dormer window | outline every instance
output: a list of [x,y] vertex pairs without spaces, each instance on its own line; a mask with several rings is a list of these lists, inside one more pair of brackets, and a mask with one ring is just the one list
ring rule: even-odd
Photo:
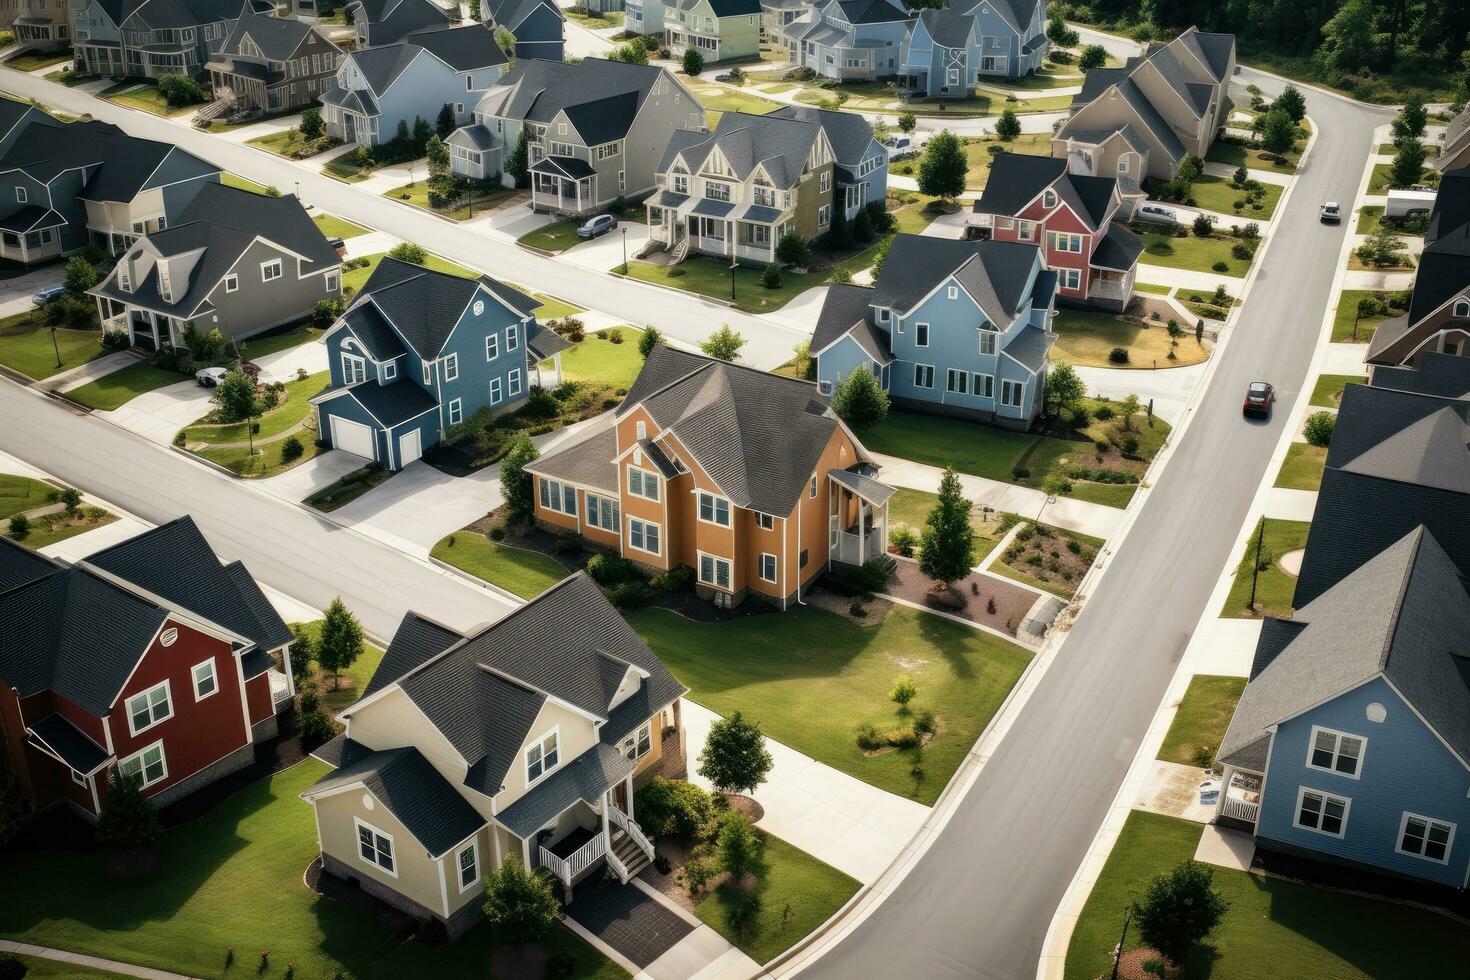
[[1057,196],[1054,190],[1048,189],[1043,194],[1043,207],[1047,209],[1055,208],[1057,202]]
[[548,773],[556,769],[559,764],[559,729],[555,729],[541,738],[538,742],[527,749],[525,755],[526,761],[527,785],[534,783]]
[[28,199],[27,191],[24,187],[16,186],[15,189],[15,201],[22,204],[27,203]]

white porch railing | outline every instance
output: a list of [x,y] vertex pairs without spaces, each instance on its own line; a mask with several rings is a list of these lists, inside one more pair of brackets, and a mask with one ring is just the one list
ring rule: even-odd
[[858,534],[853,532],[840,531],[836,559],[847,564],[862,565],[881,556],[883,552],[883,532],[881,527],[875,525],[871,530],[865,531],[863,535],[864,540],[860,543]]
[[1122,300],[1127,298],[1129,294],[1129,288],[1126,280],[1096,278],[1089,284],[1089,295],[1093,297]]
[[545,846],[541,846],[539,852],[541,863],[550,870],[566,885],[570,885],[575,877],[590,866],[600,857],[607,853],[605,836],[599,832],[574,853],[565,859],[557,856]]
[[697,239],[696,246],[699,250],[706,253],[722,255],[728,254],[729,246],[727,240],[699,235]]
[[648,859],[652,861],[654,854],[654,849],[652,844],[635,821],[614,804],[609,809],[609,815],[612,823],[626,832],[645,854]]
[[737,244],[735,253],[740,257],[765,262],[775,261],[771,246],[767,245]]
[[1221,816],[1232,818],[1254,824],[1257,820],[1259,808],[1259,804],[1247,802],[1239,798],[1227,794],[1222,802]]

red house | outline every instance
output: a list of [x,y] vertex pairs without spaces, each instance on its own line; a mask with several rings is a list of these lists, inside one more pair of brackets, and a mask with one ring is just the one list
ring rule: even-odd
[[1123,203],[1116,178],[1069,174],[1065,159],[1000,152],[994,157],[983,194],[972,206],[971,224],[997,240],[1032,243],[1042,247],[1044,265],[1058,273],[1058,301],[1121,312],[1130,300],[1142,243],[1130,230],[1113,221]]
[[90,818],[97,816],[112,767],[141,779],[144,792],[160,807],[253,762],[256,744],[277,735],[277,714],[291,704],[290,631],[241,564],[222,564],[191,519],[184,517],[66,566],[0,538],[0,712],[0,766],[12,773],[29,804],[38,810],[64,800]]

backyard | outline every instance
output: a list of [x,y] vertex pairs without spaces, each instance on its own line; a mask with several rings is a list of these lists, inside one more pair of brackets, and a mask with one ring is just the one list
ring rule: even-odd
[[[1142,263],[1209,273],[1213,272],[1223,276],[1245,277],[1252,260],[1234,258],[1231,247],[1243,240],[1220,231],[1203,238],[1189,232],[1182,236],[1177,236],[1154,225],[1136,222],[1129,227],[1142,239],[1144,250],[1140,259]],[[1223,264],[1223,268],[1214,268],[1218,264]]]
[[533,598],[569,574],[559,564],[544,554],[501,544],[476,531],[462,530],[444,537],[432,549],[430,556],[527,600]]
[[[330,977],[494,976],[504,980],[520,980],[496,968],[491,930],[482,926],[453,943],[439,947],[399,939],[363,911],[314,894],[303,886],[302,874],[318,853],[313,811],[297,795],[330,770],[316,759],[309,759],[239,790],[201,817],[167,830],[158,846],[159,870],[141,878],[121,878],[108,873],[108,855],[101,852],[23,850],[0,857],[0,932],[6,939],[40,944],[199,977],[219,977],[251,973]],[[565,949],[576,957],[574,976],[613,980],[627,975],[559,925],[543,941],[549,952]],[[269,951],[269,965],[260,964],[260,951]]]
[[1211,766],[1246,682],[1244,677],[1199,674],[1192,677],[1157,755],[1163,761],[1203,768]]
[[151,361],[141,360],[65,393],[67,399],[97,411],[109,411],[118,409],[137,395],[169,385],[191,380],[178,372],[156,367]]
[[[992,149],[1011,153],[1050,156],[1050,133],[1038,134],[1023,134],[1007,142],[992,138],[966,141],[965,150],[967,161],[966,188],[970,190],[982,190],[985,186],[993,156]],[[914,173],[917,173],[917,160],[914,161]]]
[[[257,478],[271,476],[313,458],[318,452],[315,429],[308,427],[314,424],[315,418],[309,399],[329,384],[328,371],[285,383],[284,400],[274,408],[257,417],[254,422],[260,428],[252,437],[245,422],[211,424],[198,422],[181,431],[184,447],[202,458],[221,466],[242,477]],[[292,460],[286,460],[283,455],[288,441],[294,435],[302,452]]]
[[1327,447],[1316,447],[1304,442],[1292,442],[1283,461],[1273,486],[1289,489],[1315,491],[1319,490],[1324,471]]
[[[1278,519],[1265,520],[1264,516],[1252,531],[1221,614],[1224,618],[1254,618],[1258,616],[1288,617],[1293,609],[1292,600],[1298,577],[1282,568],[1281,559],[1293,552],[1305,549],[1310,522]],[[1256,585],[1256,609],[1252,611],[1250,602],[1257,543],[1262,524],[1266,526],[1260,549],[1260,568]]]
[[[102,333],[99,329],[74,330],[70,329],[56,329],[54,347],[52,334],[40,311],[27,311],[0,320],[0,363],[35,380],[42,380],[90,361],[106,353],[101,344]],[[57,367],[57,347],[61,356],[61,366]]]
[[[699,624],[664,609],[648,609],[628,617],[636,630],[691,692],[690,698],[723,715],[738,710],[761,725],[766,735],[882,789],[932,805],[1029,661],[1030,653],[1019,646],[940,617],[899,606],[891,607],[881,625],[867,627],[807,604],[779,614],[749,616],[718,624]],[[864,751],[855,740],[858,724],[871,724],[881,733],[908,729],[913,721],[887,698],[900,674],[910,675],[919,687],[912,711],[933,711],[938,731],[928,746]]]
[[[1181,330],[1177,338],[1171,338],[1166,323],[1102,312],[1060,308],[1052,324],[1058,338],[1051,351],[1053,360],[1063,360],[1074,365],[1114,368],[1133,368],[1180,367],[1196,364],[1208,359],[1211,349],[1195,339],[1193,330]],[[1128,352],[1128,362],[1119,364],[1110,359],[1111,351],[1120,347]]]
[[[1388,902],[1215,866],[1214,885],[1231,907],[1205,943],[1183,965],[1182,980],[1214,977],[1235,980],[1337,980],[1374,977],[1439,977],[1459,974],[1470,932],[1465,925],[1415,906]],[[1193,857],[1203,829],[1197,822],[1134,810],[1126,821],[1074,928],[1066,959],[1065,976],[1071,980],[1088,980],[1109,974],[1124,915],[1131,901],[1141,898],[1150,879]],[[1128,948],[1139,946],[1136,928],[1129,933]]]

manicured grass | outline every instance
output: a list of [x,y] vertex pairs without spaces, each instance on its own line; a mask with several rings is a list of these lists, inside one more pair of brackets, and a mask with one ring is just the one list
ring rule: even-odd
[[[300,977],[384,977],[492,975],[489,960],[495,946],[489,928],[481,927],[451,944],[436,946],[398,940],[365,911],[321,897],[303,887],[302,874],[319,852],[312,808],[297,796],[330,769],[324,763],[309,759],[239,790],[199,818],[168,830],[158,846],[159,870],[144,878],[126,879],[108,874],[106,853],[28,850],[0,856],[0,933],[8,938],[201,977],[256,973],[260,950],[270,950],[269,976],[283,973],[289,960]],[[576,957],[575,976],[611,979],[627,975],[559,925],[544,940],[549,949],[568,949]],[[226,950],[237,951],[233,970],[226,966]]]
[[[1152,226],[1142,226],[1144,230],[1135,229],[1143,241],[1144,250],[1140,258],[1141,263],[1217,274],[1224,276],[1245,277],[1251,262],[1232,257],[1231,249],[1237,240],[1225,234],[1217,233],[1207,238],[1196,237],[1192,232],[1186,237],[1177,238],[1168,233],[1152,230]],[[1225,271],[1217,272],[1213,267],[1216,262],[1225,262]]]
[[338,237],[346,239],[370,233],[368,229],[334,215],[319,212],[312,218],[319,230],[328,238]]
[[1245,166],[1249,169],[1270,170],[1278,173],[1293,174],[1299,165],[1302,149],[1305,145],[1305,141],[1299,141],[1298,148],[1286,154],[1284,162],[1261,149],[1237,145],[1217,140],[1207,153],[1205,158],[1207,162],[1223,163],[1233,167]]
[[1382,230],[1381,219],[1385,209],[1382,205],[1367,205],[1361,209],[1355,233],[1367,235]]
[[[1369,290],[1345,290],[1339,296],[1331,338],[1332,342],[1351,342],[1366,343],[1370,342],[1378,325],[1396,315],[1372,315],[1359,318],[1357,314],[1357,305],[1359,300],[1375,297],[1374,292]],[[1356,320],[1356,336],[1353,335]]]
[[462,530],[442,538],[431,551],[432,557],[452,565],[459,569],[528,600],[535,597],[566,576],[566,571],[552,559],[536,552],[502,545],[477,532]]
[[[1175,348],[1164,323],[1094,311],[1063,309],[1058,312],[1053,324],[1058,338],[1051,351],[1052,358],[1076,365],[1118,368],[1180,367],[1199,363],[1209,358],[1210,348],[1196,341],[1192,329],[1179,335]],[[1109,361],[1110,350],[1121,346],[1129,351],[1129,362],[1123,366]],[[1168,360],[1172,348],[1177,359]]]
[[[766,288],[761,281],[763,269],[741,265],[735,271],[735,308],[750,313],[774,312],[808,289],[824,284],[839,267],[855,273],[872,265],[878,244],[870,247],[824,269],[816,269],[804,275],[783,272],[781,285],[773,289]],[[627,275],[632,278],[706,296],[728,302],[731,296],[731,274],[729,265],[723,260],[701,255],[692,255],[685,262],[671,267],[636,261],[630,263]]]
[[554,254],[567,250],[581,241],[576,231],[581,222],[569,219],[555,222],[526,233],[518,238],[517,243]]
[[908,234],[921,234],[935,220],[942,215],[954,212],[939,199],[911,192],[903,192],[905,196],[913,198],[910,202],[891,212],[896,220],[896,232]]
[[138,395],[172,384],[190,380],[179,372],[160,369],[147,360],[134,363],[66,393],[68,399],[97,411],[109,411],[119,408]]
[[1139,282],[1135,282],[1133,289],[1135,293],[1142,292],[1157,295],[1168,295],[1172,292],[1174,287],[1165,286]]
[[1268,566],[1258,573],[1256,588],[1257,611],[1249,608],[1257,542],[1261,523],[1253,529],[1242,558],[1236,570],[1234,582],[1220,614],[1225,618],[1253,618],[1264,615],[1286,617],[1292,610],[1292,600],[1297,580],[1280,566],[1279,559],[1286,553],[1305,548],[1310,522],[1261,518],[1266,527],[1261,551],[1262,563]]
[[598,13],[586,13],[568,9],[564,11],[567,18],[593,30],[598,30],[624,26],[624,13],[620,11],[613,11]]
[[[1030,653],[1019,646],[937,616],[903,607],[892,607],[883,623],[869,628],[810,606],[801,606],[778,616],[752,616],[718,624],[699,624],[662,609],[645,610],[630,617],[630,622],[700,703],[726,716],[739,709],[774,739],[878,787],[931,806],[1030,659]],[[938,719],[938,734],[922,751],[923,777],[910,774],[918,749],[891,749],[867,756],[857,745],[854,732],[859,723],[872,723],[881,733],[910,728],[913,718],[900,715],[887,695],[896,677],[904,672],[915,679],[920,692],[910,706],[914,713],[931,709]]]
[[226,172],[221,174],[221,181],[224,185],[261,194],[265,194],[267,190],[266,186],[232,173]]
[[51,52],[42,52],[33,50],[18,55],[5,61],[3,67],[22,72],[32,72],[50,66],[72,61],[72,55],[70,51]]
[[301,430],[293,435],[301,443],[302,451],[295,459],[288,461],[284,458],[284,449],[288,436],[268,441],[255,440],[253,455],[248,445],[221,447],[209,447],[196,450],[198,456],[223,467],[244,478],[255,479],[274,476],[318,456],[320,449],[316,444],[314,431]]
[[1047,89],[1080,85],[1084,78],[1083,73],[1074,65],[1058,66],[1049,64],[1040,70],[1017,80],[991,86],[1000,89]]
[[[1368,194],[1382,194],[1391,187],[1406,186],[1395,184],[1392,179],[1392,163],[1381,163],[1374,166],[1367,191]],[[1422,183],[1431,172],[1423,168],[1420,175],[1420,179],[1415,183]]]
[[368,465],[353,471],[308,496],[303,502],[308,506],[323,512],[335,511],[368,492],[391,477],[394,472],[384,468]]
[[537,318],[542,322],[553,319],[558,319],[584,312],[582,308],[550,296],[532,291],[526,291],[532,297],[543,301],[542,305],[535,311]]
[[1050,156],[1051,133],[1038,134],[1023,134],[1008,142],[993,138],[966,143],[964,148],[967,160],[966,188],[972,190],[984,189],[994,155],[990,149],[997,148],[1008,153],[1046,156]]
[[[349,290],[354,293],[361,290],[386,253],[377,253],[364,257],[368,264],[360,267],[345,271],[343,277],[343,286],[344,292]],[[479,273],[429,253],[423,266],[431,270],[473,279],[478,278]]]
[[51,503],[50,496],[58,492],[58,488],[39,480],[12,474],[0,474],[0,519],[8,518],[17,513],[43,507]]
[[305,159],[319,154],[338,145],[324,136],[312,141],[304,140],[298,128],[293,128],[246,140],[247,145],[253,146],[292,160]]
[[[1208,940],[1184,963],[1183,978],[1212,977],[1236,980],[1337,980],[1374,977],[1440,977],[1460,974],[1470,929],[1452,919],[1418,908],[1213,866],[1214,885],[1230,907]],[[1124,914],[1131,902],[1141,898],[1152,878],[1193,857],[1203,829],[1199,823],[1142,811],[1132,811],[1126,821],[1076,924],[1067,953],[1065,975],[1070,980],[1088,980],[1109,974]],[[1128,948],[1141,945],[1136,928],[1129,931]]]
[[[322,705],[334,715],[356,701],[372,678],[384,655],[384,649],[365,641],[361,652],[357,659],[336,678],[335,686],[332,678],[316,674],[320,679]],[[311,637],[314,647],[319,638],[323,620],[315,620],[291,625],[300,626]]]
[[1366,383],[1366,378],[1361,375],[1320,375],[1315,383],[1309,405],[1336,408],[1340,403],[1343,392],[1347,385]]
[[[1394,155],[1398,152],[1398,148],[1392,143],[1386,143],[1378,145],[1375,152],[1382,155]],[[1427,143],[1423,145],[1426,152],[1426,157],[1432,159],[1439,156],[1441,152],[1441,148],[1438,144]]]
[[177,116],[194,111],[201,106],[202,102],[179,108],[171,107],[163,96],[155,82],[148,82],[139,87],[135,81],[128,81],[103,92],[102,97],[117,104],[141,110],[156,115],[166,117]]
[[[903,488],[897,490],[889,500],[888,511],[891,527],[906,526],[922,537],[928,515],[938,502],[938,495],[926,491]],[[977,566],[991,553],[1005,535],[1007,529],[1002,526],[1002,514],[993,511],[987,515],[972,507],[969,522],[975,533],[973,561]]]
[[58,960],[29,956],[17,956],[27,971],[23,974],[30,980],[37,978],[115,978],[121,975],[113,973]]
[[[1276,184],[1262,182],[1263,197],[1259,202],[1259,209],[1253,204],[1244,203],[1247,191],[1232,187],[1228,178],[1204,174],[1194,180],[1190,192],[1199,208],[1229,215],[1234,214],[1246,220],[1268,221],[1273,215],[1284,188]],[[1234,206],[1237,200],[1245,205],[1238,209]]]
[[[258,418],[259,432],[255,434],[252,455],[247,423],[197,424],[184,429],[185,444],[195,453],[244,477],[257,478],[273,475],[313,458],[318,452],[314,431],[300,426],[311,414],[310,398],[325,388],[329,382],[328,372],[320,372],[305,379],[287,382],[285,402]],[[283,459],[284,443],[293,434],[302,445],[301,456],[289,462]],[[196,447],[201,442],[208,445]]]
[[[1082,455],[1088,448],[1087,444],[980,425],[968,421],[893,410],[885,421],[860,433],[861,440],[868,449],[941,467],[951,465],[961,472],[1005,482],[1038,483],[1058,459],[1069,454]],[[1018,482],[1011,473],[1018,465],[1029,469],[1033,477]]]
[[1138,487],[1138,484],[1112,484],[1089,481],[1072,480],[1072,491],[1065,496],[1086,502],[1122,509],[1128,506]]
[[314,341],[322,335],[323,329],[307,323],[300,324],[270,333],[253,337],[238,344],[241,355],[248,359],[256,359]]
[[383,192],[384,196],[457,221],[466,220],[478,213],[482,213],[486,206],[516,192],[506,188],[498,188],[475,197],[473,204],[463,200],[452,209],[436,208],[429,203],[429,185],[426,179]]
[[1306,443],[1292,442],[1289,447],[1273,486],[1291,489],[1318,491],[1324,472],[1327,447],[1316,447]]
[[[106,353],[101,344],[102,332],[96,329],[84,330],[58,329],[55,334],[55,345],[48,325],[39,311],[28,311],[0,320],[0,363],[36,380],[42,380],[85,363]],[[56,351],[59,346],[62,366],[56,367]]]
[[1211,765],[1247,680],[1243,677],[1212,675],[1196,675],[1191,679],[1157,755],[1160,760],[1191,766],[1206,767]]
[[[861,883],[801,850],[764,831],[757,831],[762,847],[756,884],[748,892],[738,893],[722,886],[707,893],[696,907],[696,915],[758,963],[766,963],[827,920],[856,892]],[[730,922],[731,910],[752,896],[758,900],[758,912],[743,930]]]
[[763,115],[780,107],[781,103],[725,86],[701,81],[680,76],[680,80],[690,91],[706,110],[720,113],[734,111],[757,115]]
[[643,331],[630,326],[620,326],[622,342],[616,345],[606,339],[608,331],[587,334],[584,340],[561,354],[561,361],[564,374],[570,380],[624,388],[631,387],[644,362],[637,349]]
[[33,550],[38,550],[66,539],[88,532],[117,520],[117,516],[101,508],[83,506],[76,515],[68,517],[64,512],[44,515],[31,520],[28,532],[21,538],[6,532],[6,536],[23,544]]
[[324,165],[322,172],[343,182],[352,183],[362,182],[371,178],[375,168],[371,167],[365,169],[352,162],[348,162],[345,158],[352,154],[348,153],[332,159]]

